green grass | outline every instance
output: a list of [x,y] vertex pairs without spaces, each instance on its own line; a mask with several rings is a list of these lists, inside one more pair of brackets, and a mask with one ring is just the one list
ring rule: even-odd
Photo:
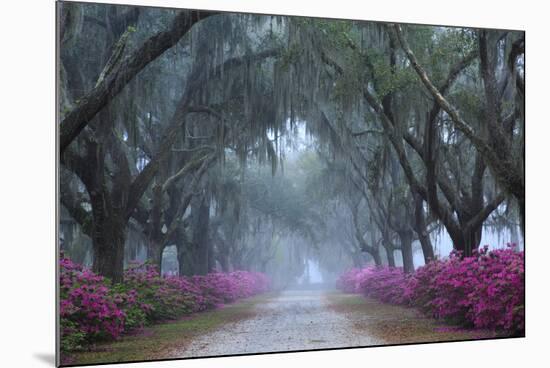
[[451,341],[503,337],[493,331],[466,329],[450,325],[438,320],[424,316],[416,309],[382,303],[373,299],[354,294],[344,294],[335,291],[327,296],[331,309],[350,316],[355,321],[354,328],[365,331],[388,344],[394,344]]
[[109,362],[125,362],[158,359],[166,359],[180,357],[173,355],[173,350],[183,347],[195,337],[201,334],[211,331],[224,324],[254,317],[254,306],[272,296],[271,294],[263,294],[228,305],[222,308],[197,314],[175,321],[168,322],[148,327],[138,334],[126,336],[114,342],[97,344],[88,351],[74,353],[64,357],[64,365],[95,364]]

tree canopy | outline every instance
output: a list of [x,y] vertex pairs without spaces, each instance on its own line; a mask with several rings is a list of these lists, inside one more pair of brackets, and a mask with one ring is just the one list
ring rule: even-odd
[[454,249],[468,255],[478,248],[487,228],[507,234],[518,242],[524,231],[525,184],[524,173],[524,33],[515,31],[379,23],[373,22],[162,9],[68,2],[60,4],[59,61],[60,200],[62,212],[63,248],[74,256],[91,263],[95,272],[120,282],[126,262],[139,256],[162,268],[163,251],[175,244],[180,275],[203,274],[213,270],[250,269],[273,273],[286,283],[303,273],[306,259],[316,258],[327,272],[337,273],[344,265],[368,263],[402,264],[406,273],[414,270],[416,251],[426,263],[438,256],[436,234],[447,233]]

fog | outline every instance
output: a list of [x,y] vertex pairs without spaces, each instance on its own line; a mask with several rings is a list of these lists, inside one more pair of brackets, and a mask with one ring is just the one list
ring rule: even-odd
[[[130,261],[150,262],[165,275],[195,275],[244,269],[268,274],[275,288],[333,287],[337,276],[351,267],[396,266],[409,273],[432,259],[448,257],[453,249],[468,257],[481,247],[501,248],[512,242],[523,250],[524,197],[523,182],[523,62],[516,50],[522,38],[519,32],[478,31],[465,28],[406,26],[406,30],[370,22],[354,22],[239,14],[196,13],[183,11],[64,3],[62,7],[60,78],[61,161],[60,166],[60,236],[62,252],[100,274],[119,282]],[[109,24],[96,33],[87,31],[98,24]],[[499,88],[484,88],[494,79]],[[484,53],[479,63],[477,44]],[[487,102],[497,99],[498,109]]]
[[[307,132],[307,122],[302,121],[292,124],[287,120],[285,133],[278,138],[282,147],[279,152],[281,159],[277,170],[272,171],[271,163],[247,162],[246,170],[235,175],[229,161],[217,174],[239,187],[238,203],[242,212],[237,224],[233,215],[229,218],[219,214],[221,202],[228,199],[221,197],[213,200],[209,215],[215,225],[216,233],[209,236],[212,242],[217,242],[215,252],[220,253],[219,244],[227,241],[223,221],[229,221],[231,226],[239,226],[239,234],[231,250],[239,260],[224,266],[219,260],[215,261],[211,271],[223,271],[242,268],[255,270],[267,273],[276,289],[303,289],[334,288],[334,282],[341,273],[353,267],[376,266],[374,258],[366,249],[362,249],[354,228],[360,223],[354,224],[352,200],[357,198],[352,184],[344,181],[337,170],[334,176],[321,152],[322,146],[315,137]],[[71,243],[66,245],[76,259],[80,254],[82,263],[92,267],[92,249],[90,239],[81,233],[78,226],[65,224],[72,222],[68,215],[62,225],[62,239]],[[488,226],[483,228],[480,246],[488,245],[489,249],[504,248],[510,243],[516,243],[519,250],[524,248],[518,225],[513,233],[509,228]],[[126,247],[129,251],[124,263],[134,260],[144,262],[148,261],[147,240],[137,231],[130,227]],[[436,258],[447,258],[453,249],[453,242],[443,227],[439,226],[429,234]],[[182,269],[179,263],[177,245],[168,243],[162,254],[162,275],[178,275]],[[377,238],[381,232],[368,213],[364,219],[363,240],[367,242]],[[413,263],[415,268],[422,266],[425,262],[420,242],[412,240]],[[399,249],[393,249],[394,266],[403,267],[403,258]],[[380,245],[381,265],[388,265],[388,256],[384,247]],[[246,219],[242,208],[246,208]]]

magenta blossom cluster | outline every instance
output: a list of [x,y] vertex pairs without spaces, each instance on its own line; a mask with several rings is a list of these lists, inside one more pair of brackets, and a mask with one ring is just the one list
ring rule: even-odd
[[253,295],[267,291],[269,288],[269,280],[264,274],[256,272],[240,271],[235,271],[228,273],[211,273],[205,276],[193,276],[191,279],[192,283],[199,286],[203,293],[214,306],[220,306],[226,303],[230,303],[239,299],[249,297]]
[[132,262],[124,274],[124,282],[113,285],[83,266],[75,263],[62,255],[60,262],[60,294],[61,344],[64,351],[77,350],[85,345],[99,340],[116,339],[122,334],[154,322],[179,318],[188,314],[215,308],[242,298],[249,297],[269,290],[270,284],[269,279],[262,273],[243,271],[238,271],[227,273],[211,273],[203,276],[181,277],[175,276],[161,277],[155,267],[149,264]]
[[263,273],[244,271],[236,271],[228,273],[215,272],[202,276],[181,277],[175,276],[161,277],[155,266],[148,264],[137,264],[133,263],[124,273],[124,286],[137,290],[142,302],[151,306],[148,314],[152,320],[172,319],[187,313],[196,312],[218,307],[231,302],[267,291],[269,287],[269,280]]
[[510,244],[507,249],[488,251],[487,246],[476,252],[470,257],[462,257],[454,251],[446,260],[435,260],[420,268],[411,274],[404,274],[401,268],[377,267],[368,267],[361,269],[353,269],[345,273],[339,278],[337,285],[341,290],[351,293],[360,293],[387,303],[417,307],[426,314],[438,318],[445,319],[466,327],[483,328],[506,331],[511,333],[524,334],[524,252],[513,251],[514,245]]
[[78,264],[74,263],[69,258],[60,258],[60,304],[59,309],[61,324],[62,348],[66,350],[80,347],[83,342],[87,341],[118,337],[124,330],[125,313],[116,301],[116,296],[112,295],[108,286],[104,279]]

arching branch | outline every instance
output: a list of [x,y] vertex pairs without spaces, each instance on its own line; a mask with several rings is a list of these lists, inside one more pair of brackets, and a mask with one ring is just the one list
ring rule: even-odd
[[95,116],[101,110],[142,70],[151,62],[161,55],[168,49],[174,46],[191,28],[195,24],[201,20],[219,13],[208,11],[182,11],[176,17],[170,29],[159,33],[145,41],[141,47],[122,61],[117,68],[93,88],[90,92],[80,99],[76,107],[67,114],[60,125],[60,153],[64,152],[69,145]]

